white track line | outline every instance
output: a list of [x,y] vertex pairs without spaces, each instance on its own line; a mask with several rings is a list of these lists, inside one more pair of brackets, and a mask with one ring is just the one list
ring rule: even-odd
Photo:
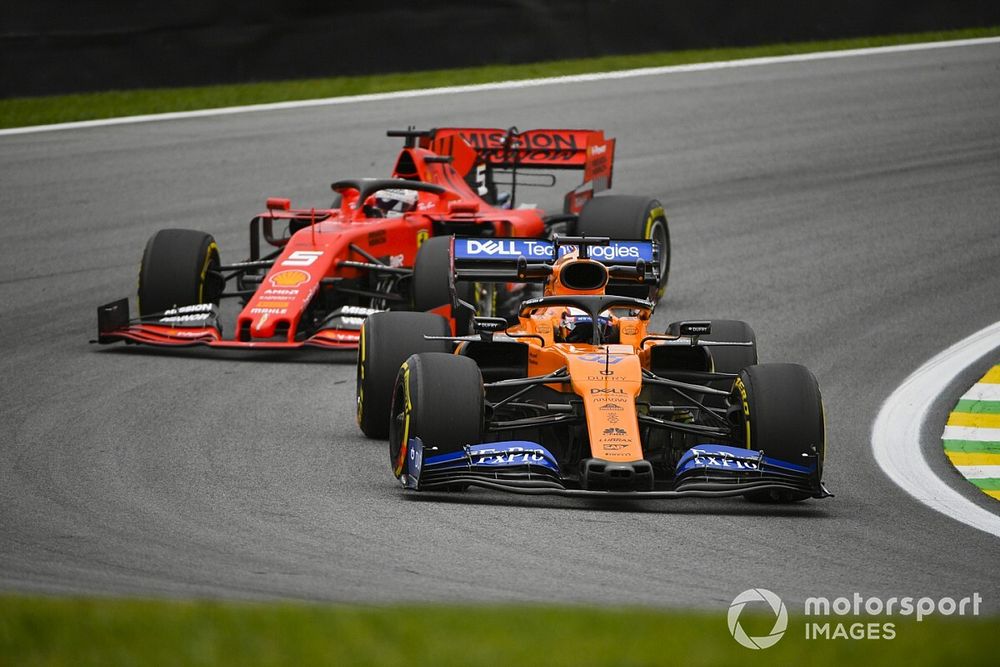
[[437,95],[517,89],[549,85],[622,79],[635,77],[822,60],[1000,43],[1000,37],[981,38],[796,54],[791,55],[644,68],[597,73],[412,90],[242,106],[124,117],[4,129],[0,130],[0,136],[14,135],[160,121],[217,116],[252,112],[281,110],[393,100]]
[[966,498],[936,476],[924,456],[920,444],[921,429],[934,402],[964,370],[1000,346],[1000,321],[957,343],[934,357],[910,375],[884,403],[873,425],[871,437],[874,456],[878,464],[890,479],[922,503],[960,522],[1000,537],[1000,515],[994,514]]

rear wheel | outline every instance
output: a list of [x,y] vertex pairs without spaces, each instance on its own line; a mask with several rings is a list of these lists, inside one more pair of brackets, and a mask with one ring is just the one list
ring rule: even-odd
[[447,321],[442,317],[429,313],[403,312],[385,312],[373,314],[367,317],[361,329],[357,367],[356,395],[357,401],[357,421],[363,433],[369,438],[385,438],[389,431],[389,417],[391,397],[396,377],[401,365],[411,354],[423,352],[447,352],[451,349],[449,341],[427,340],[423,336],[449,336],[450,332]]
[[218,303],[225,284],[219,271],[220,257],[219,249],[213,237],[205,232],[182,229],[165,229],[154,234],[147,243],[140,266],[138,289],[138,303],[140,315],[145,316],[164,312],[172,307],[205,303]]
[[607,293],[650,299],[657,302],[663,295],[667,285],[671,255],[668,223],[662,204],[657,200],[643,196],[625,195],[611,195],[590,199],[580,212],[576,227],[577,234],[588,236],[605,236],[615,239],[640,240],[652,240],[659,244],[659,284],[652,286],[619,286],[609,289]]
[[475,361],[467,357],[436,353],[424,353],[410,356],[399,370],[393,393],[389,439],[390,463],[397,478],[402,474],[409,439],[419,437],[426,448],[433,448],[428,454],[435,455],[461,450],[464,446],[481,442],[484,422],[484,392],[482,375]]
[[[741,370],[733,388],[733,405],[737,410],[737,428],[747,448],[764,452],[767,456],[798,465],[807,465],[816,460],[821,477],[826,444],[824,408],[818,384],[812,373],[802,365],[781,363],[750,366]],[[763,491],[746,494],[747,499],[756,501],[787,502],[807,498],[808,494],[785,491]]]
[[758,363],[755,332],[747,322],[731,320],[711,320],[711,334],[699,337],[702,340],[747,343],[752,343],[748,346],[714,346],[710,348],[715,372],[732,373],[737,373],[744,368]]
[[[711,320],[711,334],[700,336],[700,340],[751,343],[749,346],[713,346],[709,348],[715,372],[735,374],[747,366],[755,365],[758,361],[755,332],[747,322],[732,320]],[[709,395],[704,397],[703,402],[710,407],[725,408],[727,404],[726,397]],[[707,383],[712,388],[729,391],[733,380],[718,380]],[[669,324],[668,333],[672,335],[679,335],[679,321]]]
[[[418,311],[432,311],[444,306],[448,307],[447,311],[455,321],[455,335],[463,335],[469,332],[473,314],[466,308],[452,308],[452,299],[450,285],[450,278],[452,267],[450,251],[451,236],[429,238],[420,246],[415,259],[412,283],[412,292],[413,310]],[[456,286],[458,298],[474,306],[476,301],[474,284],[460,281]]]

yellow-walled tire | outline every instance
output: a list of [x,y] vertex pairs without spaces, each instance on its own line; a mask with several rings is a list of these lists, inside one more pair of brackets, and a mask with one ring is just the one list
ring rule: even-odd
[[221,263],[219,249],[213,237],[205,232],[182,229],[165,229],[159,231],[150,238],[146,245],[140,266],[138,286],[138,303],[140,315],[146,316],[163,312],[173,307],[208,303],[218,304],[225,283],[219,270]]
[[483,380],[479,367],[471,358],[449,354],[433,353],[421,353],[409,357],[399,369],[393,393],[389,434],[389,452],[390,464],[397,479],[402,473],[408,451],[409,439],[416,437],[421,439],[429,456],[459,451],[466,445],[482,442],[485,410]]
[[[733,388],[733,405],[738,408],[738,422],[737,431],[742,437],[746,448],[756,451],[763,451],[766,456],[799,465],[807,465],[816,460],[821,478],[826,448],[825,417],[821,393],[815,376],[805,367],[797,364],[776,363],[750,366],[741,370]],[[810,496],[789,491],[764,491],[745,494],[752,501],[781,502],[800,500]]]

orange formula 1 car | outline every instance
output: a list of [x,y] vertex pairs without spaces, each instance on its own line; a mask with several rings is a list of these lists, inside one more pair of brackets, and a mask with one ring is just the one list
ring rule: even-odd
[[530,494],[648,497],[744,495],[752,499],[786,501],[829,496],[821,481],[825,444],[824,411],[816,378],[804,367],[792,364],[757,364],[754,332],[746,323],[734,321],[689,321],[676,323],[660,334],[648,330],[654,302],[621,293],[658,282],[658,249],[654,243],[560,236],[553,242],[510,238],[489,253],[479,239],[455,239],[453,281],[543,281],[545,295],[522,302],[517,326],[497,318],[475,318],[475,335],[452,337],[443,318],[427,313],[381,313],[366,319],[358,370],[358,421],[366,434],[389,436],[389,460],[395,476],[410,490],[460,490],[473,486]]
[[[131,318],[127,298],[98,308],[99,343],[122,341],[156,345],[283,349],[303,347],[356,348],[362,323],[369,314],[385,310],[433,311],[442,315],[461,333],[468,331],[468,315],[451,311],[449,236],[457,232],[489,242],[511,236],[544,238],[561,231],[606,235],[611,229],[624,238],[654,238],[666,249],[669,239],[666,218],[658,201],[639,196],[593,195],[611,186],[615,142],[600,131],[571,129],[518,131],[469,128],[445,128],[426,131],[392,131],[387,134],[406,139],[390,179],[344,180],[332,183],[337,199],[327,210],[294,208],[288,199],[268,198],[265,211],[250,220],[250,257],[237,263],[224,263],[214,238],[203,232],[181,229],[160,230],[148,242],[139,268],[138,319]],[[517,207],[518,186],[556,184],[554,175],[538,171],[583,170],[584,182],[565,196],[563,211],[552,215],[534,207]],[[519,301],[510,290],[485,289],[481,295],[472,283],[463,286],[463,299],[477,304],[480,314],[510,314]],[[224,337],[217,306],[221,299],[239,299],[242,308],[229,335]],[[662,294],[670,258],[665,252],[654,293]]]

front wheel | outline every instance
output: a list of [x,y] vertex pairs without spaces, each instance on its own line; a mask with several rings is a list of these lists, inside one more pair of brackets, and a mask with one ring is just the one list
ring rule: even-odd
[[219,270],[221,264],[219,249],[212,235],[199,231],[182,229],[164,229],[153,235],[148,241],[141,261],[138,285],[138,306],[141,317],[161,313],[173,307],[206,303],[218,304],[225,283]]
[[424,353],[410,356],[399,369],[393,394],[389,439],[390,464],[397,479],[402,475],[410,438],[420,438],[428,455],[438,455],[461,450],[464,446],[482,442],[485,407],[483,381],[481,371],[473,359],[457,355],[434,353]]
[[[777,363],[750,366],[741,370],[733,386],[734,419],[738,437],[742,439],[747,449],[763,451],[766,456],[794,464],[807,466],[815,462],[820,478],[826,450],[825,417],[821,394],[816,379],[808,369],[798,364]],[[754,501],[788,502],[807,498],[808,494],[773,490],[745,494],[747,498]]]

